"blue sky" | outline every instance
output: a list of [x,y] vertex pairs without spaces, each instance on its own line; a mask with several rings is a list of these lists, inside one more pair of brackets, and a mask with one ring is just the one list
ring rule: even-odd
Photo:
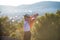
[[0,5],[4,5],[15,6],[21,5],[26,4],[24,5],[31,4],[43,1],[59,1],[60,2],[59,0],[0,0]]

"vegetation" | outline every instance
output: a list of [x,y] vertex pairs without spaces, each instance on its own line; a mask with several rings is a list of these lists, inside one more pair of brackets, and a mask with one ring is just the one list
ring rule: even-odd
[[[59,10],[55,13],[45,13],[45,15],[43,16],[38,16],[34,24],[34,25],[31,30],[32,35],[31,40],[58,40],[60,36],[59,37],[60,31],[59,33],[60,29],[60,11]],[[0,32],[1,37],[2,36],[6,36],[19,39],[22,40],[23,40],[23,34],[24,36],[23,27],[23,21],[19,22],[19,23],[15,21],[13,22],[9,21],[9,18],[7,17],[0,17],[0,29],[1,27]],[[1,36],[1,34],[2,34],[2,35]]]

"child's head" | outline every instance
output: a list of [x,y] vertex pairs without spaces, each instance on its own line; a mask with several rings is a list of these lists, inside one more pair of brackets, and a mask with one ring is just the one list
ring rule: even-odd
[[25,14],[24,17],[25,20],[29,20],[30,16],[27,14]]

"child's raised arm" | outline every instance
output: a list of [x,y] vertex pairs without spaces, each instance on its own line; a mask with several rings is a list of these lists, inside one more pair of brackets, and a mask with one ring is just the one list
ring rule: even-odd
[[31,21],[35,20],[37,18],[38,14],[33,14],[35,15],[31,16]]

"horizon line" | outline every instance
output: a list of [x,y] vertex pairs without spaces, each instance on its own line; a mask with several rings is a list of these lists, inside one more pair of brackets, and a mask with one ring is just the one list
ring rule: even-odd
[[5,6],[15,6],[13,7],[24,5],[30,5],[35,4],[41,2],[60,2],[60,1],[40,1],[35,3],[29,4],[23,4],[19,5],[21,4],[17,5],[9,5],[5,4],[7,5],[1,4],[0,5]]

